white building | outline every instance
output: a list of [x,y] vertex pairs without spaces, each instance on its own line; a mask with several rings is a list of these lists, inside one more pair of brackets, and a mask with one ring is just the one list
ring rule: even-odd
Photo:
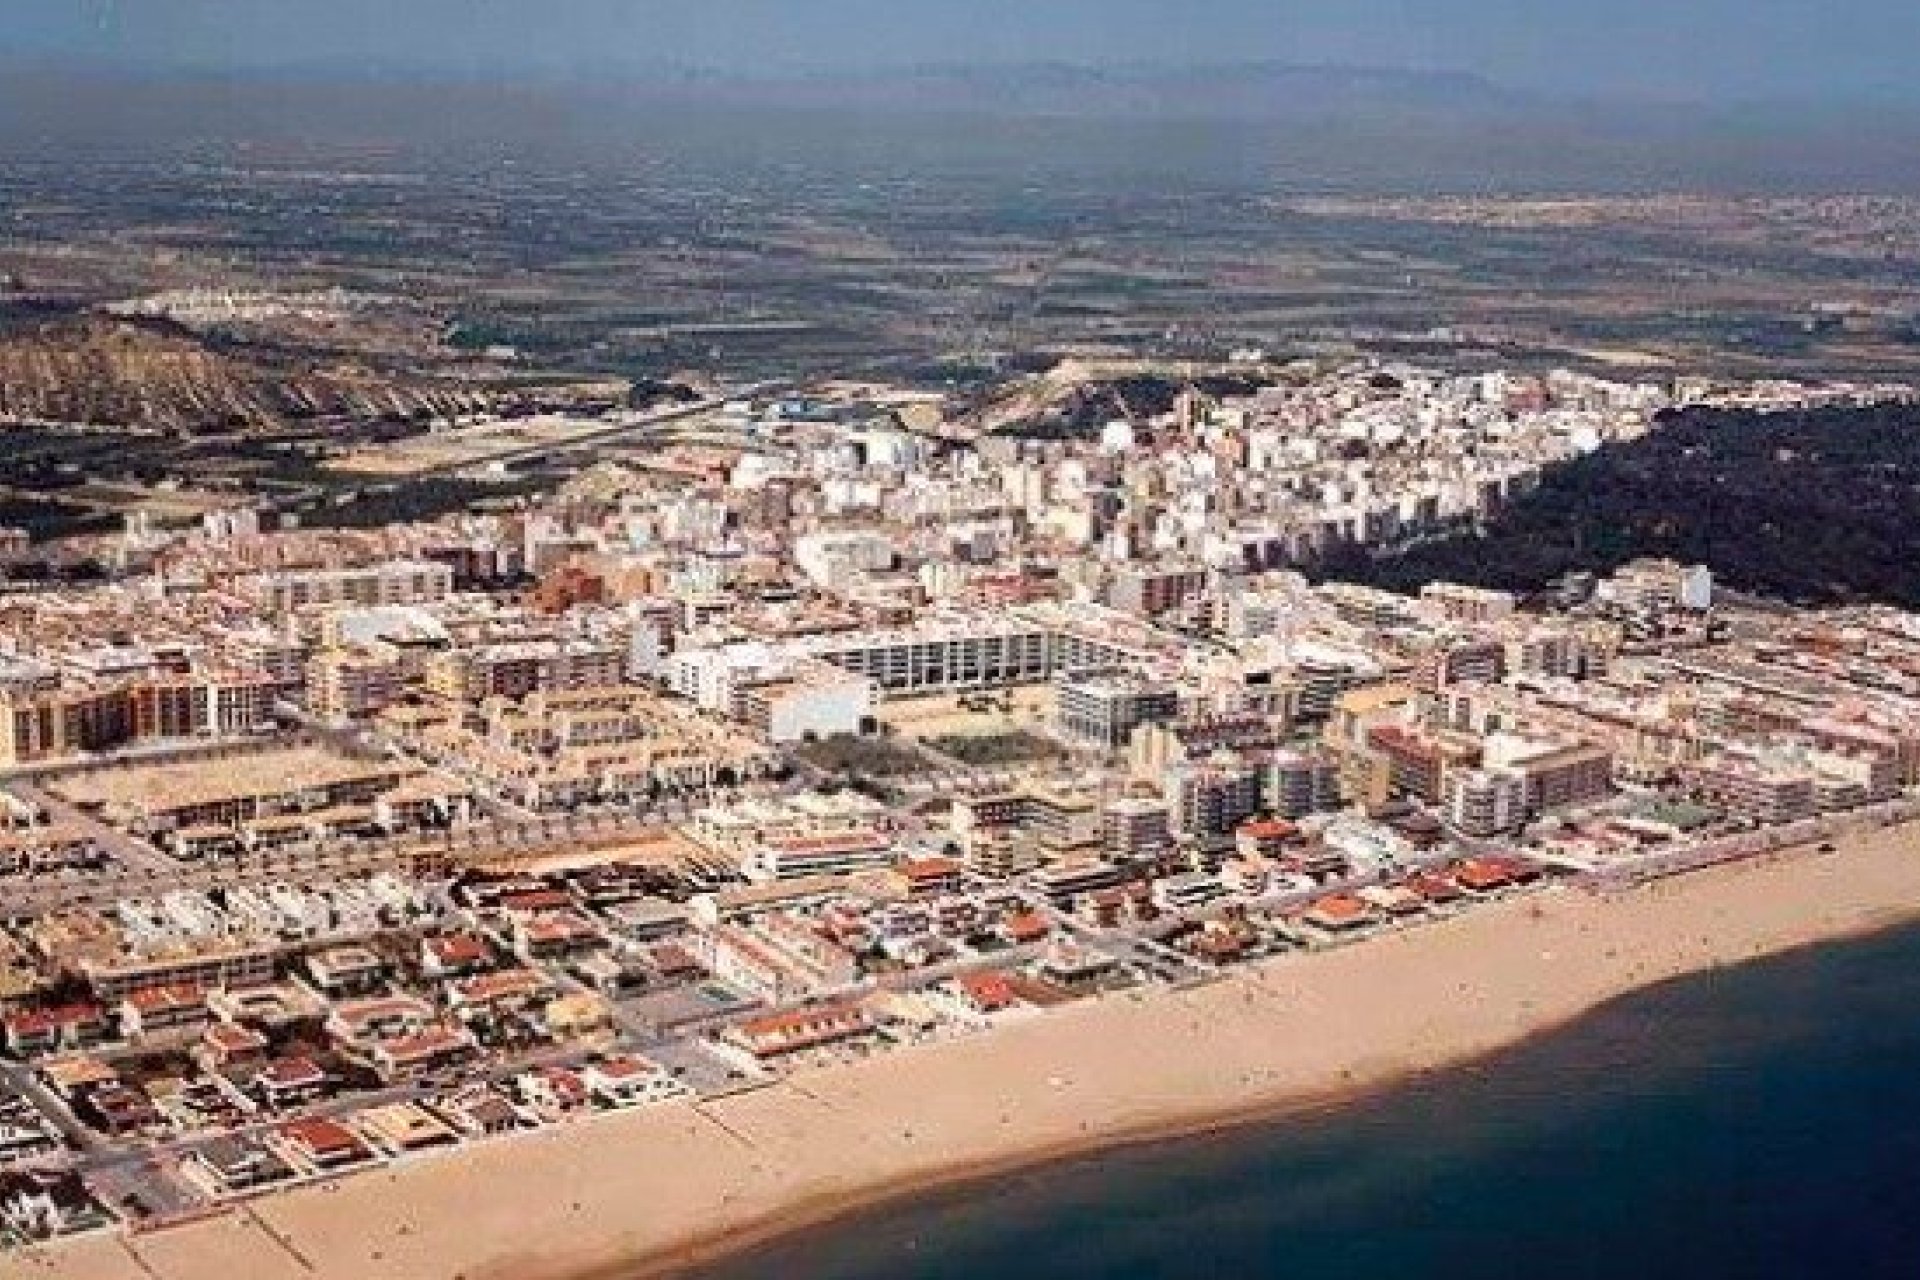
[[1527,816],[1525,785],[1520,776],[1504,771],[1473,769],[1449,773],[1444,786],[1445,820],[1449,826],[1469,836],[1484,837],[1515,829]]

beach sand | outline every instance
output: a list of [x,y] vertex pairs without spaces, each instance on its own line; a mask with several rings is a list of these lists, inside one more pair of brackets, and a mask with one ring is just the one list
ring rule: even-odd
[[78,1280],[398,1280],[535,1280],[662,1273],[885,1197],[1101,1146],[1315,1106],[1487,1053],[1570,1020],[1609,998],[1665,979],[1920,918],[1920,826],[1862,835],[1828,856],[1801,850],[1760,863],[1702,872],[1603,897],[1567,885],[1475,908],[1453,918],[1333,950],[1281,957],[1189,991],[1123,994],[1064,1008],[984,1035],[806,1073],[726,1100],[607,1116],[255,1202],[246,1213],[128,1238],[100,1236],[0,1259],[0,1273]]

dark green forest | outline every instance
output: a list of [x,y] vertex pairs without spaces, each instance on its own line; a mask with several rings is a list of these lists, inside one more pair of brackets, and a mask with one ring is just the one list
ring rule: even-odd
[[1635,442],[1608,447],[1550,472],[1535,491],[1507,508],[1480,529],[1380,557],[1345,546],[1317,566],[1317,575],[1411,591],[1432,580],[1452,580],[1528,593],[1573,570],[1604,572],[1639,556],[1660,556],[1707,564],[1727,587],[1808,604],[1874,600],[1920,608],[1920,405],[1887,405],[1768,413],[1694,408],[1667,414],[1658,430]]

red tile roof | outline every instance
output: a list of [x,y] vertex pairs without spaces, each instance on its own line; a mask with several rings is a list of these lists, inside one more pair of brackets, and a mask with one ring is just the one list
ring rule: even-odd
[[339,1122],[321,1116],[290,1122],[280,1127],[280,1133],[317,1155],[343,1154],[362,1151],[364,1147],[359,1138]]
[[1004,974],[992,973],[964,975],[958,978],[956,983],[976,1007],[988,1013],[1012,1007],[1018,999]]
[[1362,922],[1371,916],[1373,910],[1363,901],[1350,895],[1335,894],[1316,900],[1304,915],[1306,919],[1314,923],[1336,926],[1344,926]]
[[1016,942],[1021,943],[1036,941],[1045,937],[1051,932],[1051,926],[1045,917],[1036,912],[1021,912],[1008,917],[1004,925],[1007,935]]
[[91,1003],[75,1003],[51,1008],[23,1010],[7,1015],[0,1023],[9,1034],[18,1037],[37,1035],[65,1027],[104,1022],[105,1012],[99,1005]]

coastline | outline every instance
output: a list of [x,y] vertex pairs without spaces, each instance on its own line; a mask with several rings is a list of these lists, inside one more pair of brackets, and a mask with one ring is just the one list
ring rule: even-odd
[[1202,988],[1107,997],[1004,1027],[991,1034],[797,1075],[750,1094],[596,1118],[341,1182],[267,1197],[234,1214],[139,1237],[100,1236],[22,1252],[20,1273],[70,1280],[183,1280],[206,1275],[434,1280],[628,1280],[677,1272],[890,1201],[1076,1155],[1319,1110],[1425,1072],[1461,1065],[1568,1023],[1609,999],[1671,979],[1920,919],[1920,825],[1871,831],[1824,855],[1804,848],[1601,897],[1563,885],[1345,947],[1250,965]]
[[1129,1130],[1103,1130],[1083,1140],[1063,1142],[1051,1147],[1022,1148],[964,1165],[949,1166],[910,1180],[826,1195],[791,1206],[735,1229],[699,1235],[649,1253],[588,1271],[563,1273],[511,1272],[497,1280],[660,1280],[726,1260],[788,1237],[841,1222],[874,1209],[947,1191],[982,1185],[998,1177],[1117,1150],[1228,1132],[1241,1127],[1331,1112],[1407,1080],[1445,1068],[1411,1067],[1400,1075],[1281,1101],[1251,1102],[1239,1108],[1205,1116],[1171,1117]]

